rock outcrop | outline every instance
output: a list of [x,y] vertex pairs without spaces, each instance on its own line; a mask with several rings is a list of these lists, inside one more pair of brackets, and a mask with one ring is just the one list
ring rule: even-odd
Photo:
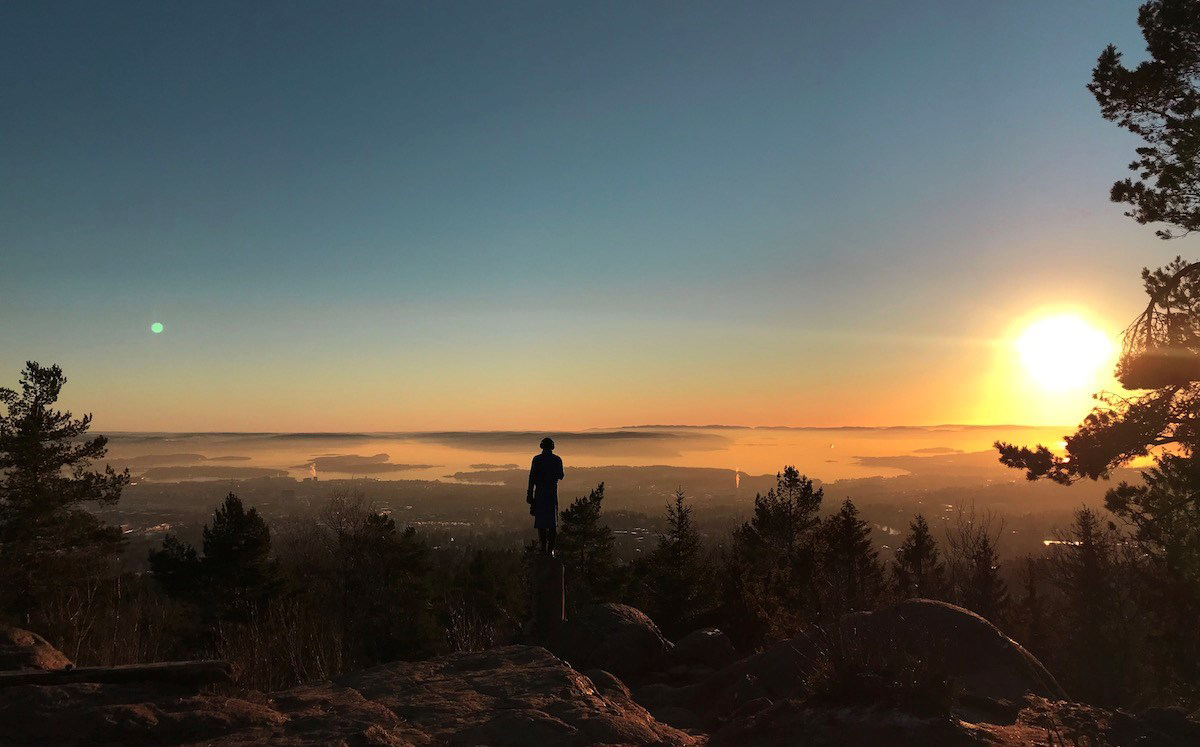
[[658,683],[647,684],[634,690],[636,699],[662,720],[678,725],[701,725],[707,730],[715,727],[752,702],[758,701],[758,705],[782,698],[800,696],[817,657],[817,648],[809,638],[799,637],[775,644],[768,649],[736,661],[691,684],[680,686]]
[[842,638],[859,646],[909,653],[939,670],[962,687],[968,697],[1002,706],[1018,703],[1028,694],[1066,701],[1067,695],[1039,660],[985,619],[969,610],[944,602],[925,599],[909,599],[874,611],[849,615],[843,620]]
[[396,662],[345,675],[330,682],[269,694],[228,697],[141,686],[86,684],[11,687],[0,693],[0,745],[52,744],[67,747],[86,744],[157,745],[368,745],[386,747],[425,745],[694,745],[702,740],[660,723],[629,697],[615,677],[599,686],[541,647],[509,646],[483,652],[453,654],[419,662]]
[[624,680],[636,680],[648,673],[664,668],[673,645],[663,635],[651,619],[639,610],[627,605],[610,603],[587,606],[565,622],[557,639],[548,646],[578,670],[600,669],[610,672]]
[[62,670],[72,666],[72,661],[38,634],[15,627],[0,626],[0,671],[23,670]]
[[714,628],[707,628],[694,631],[676,642],[670,653],[671,662],[678,665],[708,667],[714,670],[727,666],[737,660],[737,653],[728,637],[721,630]]
[[815,669],[835,666],[834,658],[878,661],[901,653],[934,676],[941,677],[961,689],[966,703],[1013,717],[1028,694],[1059,700],[1068,698],[1041,662],[983,618],[963,608],[937,601],[914,599],[887,606],[875,612],[850,614],[829,634],[820,638],[804,635],[783,641],[757,654],[738,660],[695,682],[681,687],[652,682],[634,691],[637,699],[661,720],[681,726],[701,725],[713,731],[729,720],[762,710],[765,704],[788,699],[804,699],[808,694]]

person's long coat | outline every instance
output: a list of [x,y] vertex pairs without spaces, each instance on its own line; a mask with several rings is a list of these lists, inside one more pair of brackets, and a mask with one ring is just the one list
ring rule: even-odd
[[529,479],[529,490],[533,496],[532,504],[535,528],[553,528],[557,526],[558,511],[557,484],[564,476],[562,459],[551,452],[543,452],[533,457]]

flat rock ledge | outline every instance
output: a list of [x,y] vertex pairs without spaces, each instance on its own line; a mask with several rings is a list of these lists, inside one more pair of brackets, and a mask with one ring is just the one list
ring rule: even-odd
[[482,652],[458,653],[418,662],[396,662],[347,674],[328,682],[274,693],[227,697],[143,685],[82,683],[48,686],[26,685],[7,688],[0,697],[0,745],[56,744],[62,746],[104,744],[139,745],[361,745],[399,747],[406,745],[580,745],[700,745],[704,740],[659,722],[634,701],[612,676],[599,671],[600,686],[539,646],[507,646]]

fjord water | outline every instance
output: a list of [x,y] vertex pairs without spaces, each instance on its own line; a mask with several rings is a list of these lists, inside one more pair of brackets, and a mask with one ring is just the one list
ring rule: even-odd
[[[822,480],[899,475],[920,467],[951,463],[997,466],[990,447],[997,439],[1032,445],[1039,442],[1055,448],[1068,427],[942,425],[911,427],[840,427],[820,428],[643,426],[551,433],[568,467],[661,465],[723,468],[753,475],[774,473],[784,464],[794,464],[807,473]],[[219,479],[260,474],[258,470],[276,470],[294,477],[373,477],[379,479],[455,480],[454,474],[526,467],[544,432],[522,431],[472,431],[464,432],[349,433],[110,433],[109,463],[154,480],[178,480],[199,476]]]

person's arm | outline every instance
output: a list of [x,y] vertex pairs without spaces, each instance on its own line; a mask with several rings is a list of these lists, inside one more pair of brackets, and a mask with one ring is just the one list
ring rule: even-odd
[[557,463],[558,469],[557,480],[561,480],[564,479],[564,473],[563,462],[561,458],[557,458]]
[[531,464],[527,493],[527,503],[532,503],[533,501],[536,472],[537,462],[535,457]]

